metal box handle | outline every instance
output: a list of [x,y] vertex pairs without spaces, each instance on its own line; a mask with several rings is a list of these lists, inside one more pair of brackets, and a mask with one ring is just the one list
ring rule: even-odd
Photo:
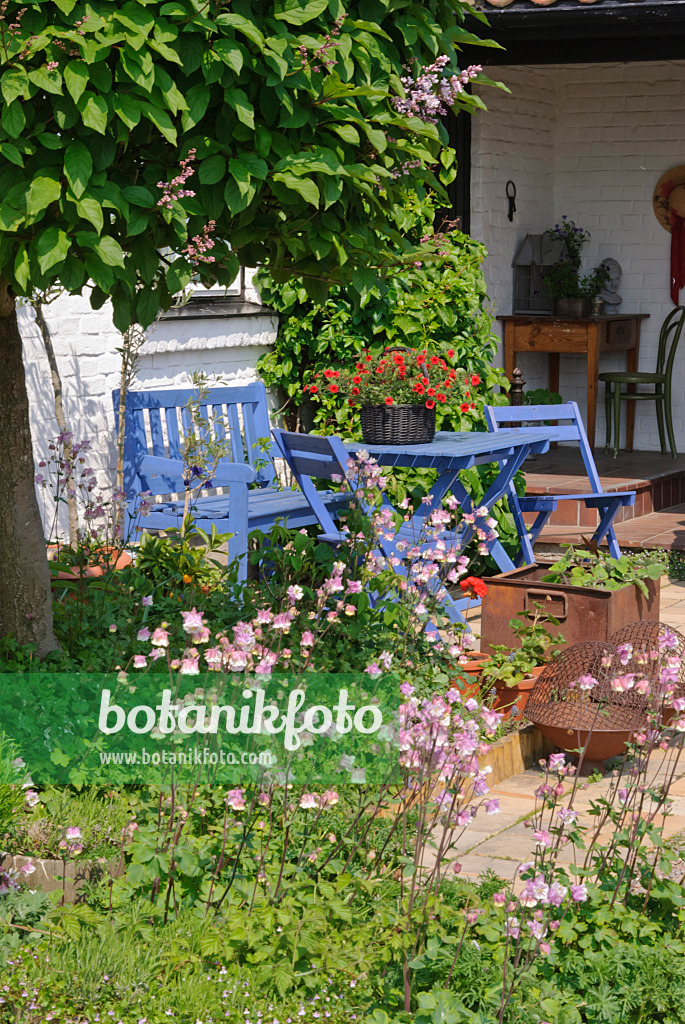
[[534,610],[535,603],[543,603],[545,607],[545,611],[555,618],[561,621],[565,620],[567,616],[567,596],[561,593],[528,589],[525,595],[525,611]]

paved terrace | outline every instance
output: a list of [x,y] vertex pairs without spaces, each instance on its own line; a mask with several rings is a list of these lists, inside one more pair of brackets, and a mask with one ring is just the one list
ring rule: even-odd
[[[544,779],[544,772],[537,766],[507,779],[492,788],[487,797],[499,799],[501,813],[496,815],[479,814],[475,821],[458,840],[454,857],[462,865],[462,875],[476,878],[490,868],[502,878],[512,879],[519,864],[531,859],[535,849],[531,828],[525,825],[536,809],[535,792]],[[685,582],[672,583],[665,578],[661,594],[661,619],[673,628],[685,633]],[[680,776],[670,789],[673,800],[672,814],[666,819],[665,836],[670,837],[685,832],[685,754],[678,766]],[[573,806],[580,814],[580,821],[591,826],[593,820],[587,813],[591,802],[606,793],[611,783],[612,775],[608,774],[599,782],[580,779]],[[667,755],[657,752],[652,757],[653,774],[658,780],[661,761]],[[575,850],[571,845],[560,852],[560,862],[573,860]],[[478,634],[479,620],[474,618],[472,623],[474,630]]]

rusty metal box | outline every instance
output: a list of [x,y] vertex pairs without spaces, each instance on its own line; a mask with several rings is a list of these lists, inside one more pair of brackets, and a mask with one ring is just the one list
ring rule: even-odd
[[640,620],[659,620],[661,581],[645,580],[648,591],[647,599],[632,583],[613,591],[539,582],[554,563],[537,563],[494,576],[485,580],[488,590],[482,604],[481,651],[488,652],[493,645],[519,646],[509,626],[509,621],[522,611],[534,610],[536,604],[541,604],[547,612],[559,620],[559,627],[549,626],[549,631],[554,635],[561,633],[569,645],[589,640],[604,641],[624,625]]

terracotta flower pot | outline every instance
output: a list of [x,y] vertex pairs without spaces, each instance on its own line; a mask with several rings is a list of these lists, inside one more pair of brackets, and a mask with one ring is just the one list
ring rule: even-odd
[[[102,577],[109,570],[119,570],[132,563],[132,559],[129,553],[110,546],[106,546],[98,549],[94,562],[86,566],[75,566],[71,569],[58,571],[54,579],[68,581]],[[60,545],[48,545],[48,557],[51,562],[59,560]]]
[[480,699],[482,686],[481,676],[483,668],[489,659],[488,655],[473,651],[465,654],[465,663],[458,662],[456,666],[457,675],[450,680],[450,684],[456,687],[465,699],[473,698]]
[[621,756],[625,753],[627,744],[634,735],[634,730],[618,730],[602,729],[600,724],[591,730],[579,729],[569,729],[538,722],[537,727],[548,740],[567,753],[577,764],[580,756],[578,752],[583,751],[583,760],[580,774],[589,774],[595,771],[604,771],[604,761],[610,758]]
[[515,705],[519,716],[523,713],[528,700],[529,695],[545,666],[540,666],[533,669],[530,674],[524,676],[513,686],[507,686],[504,681],[496,680],[493,685],[496,692],[496,696],[493,709],[503,714],[506,719],[510,717],[512,709]]

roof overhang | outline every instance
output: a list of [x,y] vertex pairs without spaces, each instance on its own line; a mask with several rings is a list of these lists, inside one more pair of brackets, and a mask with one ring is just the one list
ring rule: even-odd
[[474,6],[488,17],[490,29],[469,19],[469,26],[481,36],[492,38],[503,46],[504,50],[468,47],[468,63],[474,59],[486,65],[590,63],[667,60],[685,60],[685,0],[516,0],[477,0]]

